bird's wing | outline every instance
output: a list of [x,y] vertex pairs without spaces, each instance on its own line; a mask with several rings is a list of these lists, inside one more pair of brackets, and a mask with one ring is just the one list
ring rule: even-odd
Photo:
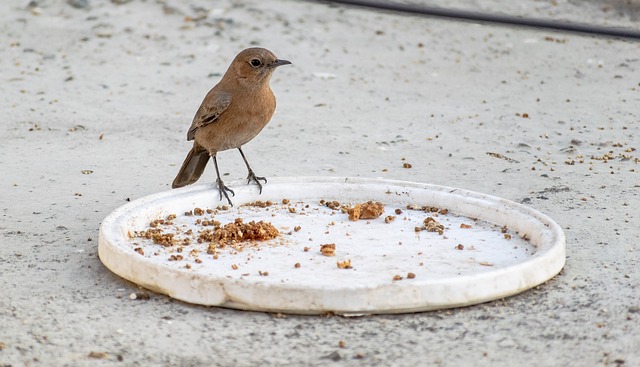
[[205,98],[205,99],[196,113],[191,126],[188,131],[187,136],[188,141],[193,140],[197,129],[201,128],[216,121],[223,112],[227,109],[231,102],[231,96],[227,93],[217,93],[213,89]]

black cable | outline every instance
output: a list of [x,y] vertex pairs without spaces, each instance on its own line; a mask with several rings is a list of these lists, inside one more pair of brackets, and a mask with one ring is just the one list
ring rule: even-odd
[[415,4],[408,4],[393,2],[362,0],[328,0],[325,2],[334,3],[386,10],[398,12],[464,20],[495,23],[537,28],[542,28],[579,33],[583,33],[610,37],[623,38],[640,39],[640,31],[632,29],[607,27],[589,24],[577,23],[565,23],[545,19],[533,18],[523,18],[505,15],[483,13],[461,10],[433,7]]

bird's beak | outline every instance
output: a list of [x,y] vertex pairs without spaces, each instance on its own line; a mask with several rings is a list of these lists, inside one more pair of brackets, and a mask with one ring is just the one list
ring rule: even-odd
[[280,66],[286,65],[289,64],[293,64],[290,62],[291,61],[278,59],[274,61],[270,66],[274,68]]

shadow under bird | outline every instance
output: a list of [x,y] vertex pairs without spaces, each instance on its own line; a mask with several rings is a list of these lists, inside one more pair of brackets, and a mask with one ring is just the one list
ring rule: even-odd
[[187,140],[194,143],[172,184],[172,188],[179,188],[196,182],[202,174],[210,158],[214,161],[217,177],[216,183],[219,190],[220,200],[224,198],[233,206],[228,194],[235,196],[234,191],[227,187],[221,179],[216,156],[218,152],[231,149],[238,149],[248,169],[247,183],[255,182],[262,193],[262,182],[267,183],[266,177],[255,176],[241,148],[261,131],[271,119],[276,107],[275,97],[269,85],[273,71],[279,66],[291,64],[290,61],[279,59],[269,50],[262,48],[249,48],[242,51],[237,55],[220,81],[208,92],[196,113],[187,134]]

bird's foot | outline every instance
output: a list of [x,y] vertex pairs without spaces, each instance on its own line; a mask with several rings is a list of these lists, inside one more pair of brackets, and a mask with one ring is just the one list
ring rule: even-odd
[[223,181],[219,178],[216,181],[219,191],[219,198],[221,202],[223,199],[223,194],[227,201],[228,201],[229,205],[233,206],[233,205],[229,197],[228,193],[231,193],[232,196],[236,196],[233,190],[224,185]]
[[249,171],[247,178],[247,184],[251,183],[251,181],[255,182],[258,186],[260,195],[262,192],[262,184],[260,183],[261,179],[266,185],[267,181],[268,180],[264,177],[256,176],[253,171],[250,168]]

